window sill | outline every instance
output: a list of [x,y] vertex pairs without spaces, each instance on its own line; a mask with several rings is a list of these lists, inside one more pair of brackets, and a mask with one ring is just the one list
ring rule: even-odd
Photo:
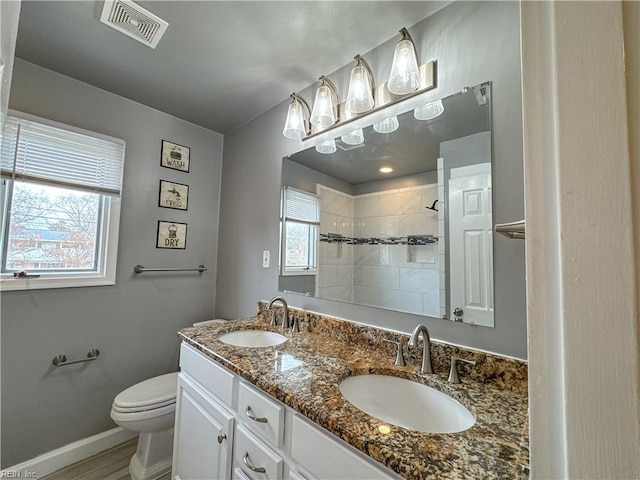
[[282,272],[281,271],[281,276],[306,276],[317,275],[318,271],[317,269],[309,269],[307,270],[289,270]]
[[0,277],[0,291],[4,292],[9,291],[17,291],[47,289],[66,288],[115,285],[115,279],[100,275],[72,276],[65,277],[57,276],[43,276],[36,278],[17,278],[6,276]]

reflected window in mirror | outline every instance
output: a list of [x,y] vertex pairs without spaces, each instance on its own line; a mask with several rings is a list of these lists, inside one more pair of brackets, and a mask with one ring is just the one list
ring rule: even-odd
[[289,187],[285,187],[282,191],[282,232],[281,275],[287,276],[310,275],[317,275],[317,252],[319,217],[319,200],[318,196]]

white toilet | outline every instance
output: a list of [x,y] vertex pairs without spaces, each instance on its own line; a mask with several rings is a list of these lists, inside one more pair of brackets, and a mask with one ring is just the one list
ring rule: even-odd
[[127,430],[139,432],[139,437],[136,452],[131,459],[129,470],[133,480],[151,480],[159,477],[171,471],[173,442],[173,431],[175,416],[177,381],[178,372],[174,372],[149,379],[132,386],[117,395],[114,400],[111,411],[111,417],[118,425]]
[[[169,472],[172,465],[173,438],[175,415],[178,371],[149,379],[132,386],[118,394],[113,401],[111,412],[111,418],[122,428],[139,433],[139,437],[136,452],[131,459],[129,469],[132,480],[153,480]],[[195,323],[194,326],[225,322],[226,320],[215,319],[203,322]]]

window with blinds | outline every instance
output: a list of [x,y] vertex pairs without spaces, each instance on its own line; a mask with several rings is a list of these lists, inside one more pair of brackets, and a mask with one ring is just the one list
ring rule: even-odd
[[315,195],[288,187],[284,187],[282,202],[282,230],[281,275],[315,275],[317,271],[317,250],[319,219],[319,198]]
[[2,290],[31,289],[110,284],[115,283],[115,271],[119,222],[120,197],[125,147],[124,141],[16,112],[10,112],[2,137],[2,147],[0,153],[0,173],[2,177],[2,267],[0,275]]

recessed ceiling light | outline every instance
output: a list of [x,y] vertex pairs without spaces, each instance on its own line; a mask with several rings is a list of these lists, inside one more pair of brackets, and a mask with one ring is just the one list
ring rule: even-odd
[[382,173],[388,173],[393,172],[393,168],[389,167],[383,167],[378,170]]

